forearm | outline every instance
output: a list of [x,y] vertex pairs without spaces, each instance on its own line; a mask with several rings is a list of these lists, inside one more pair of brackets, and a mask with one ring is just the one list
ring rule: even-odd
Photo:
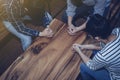
[[68,16],[68,24],[69,26],[73,23],[72,22],[73,17],[72,16]]
[[82,30],[86,28],[86,25],[87,21],[78,27],[77,28],[78,31]]
[[79,52],[79,54],[84,63],[87,63],[90,59],[90,58],[86,56],[86,55],[81,52]]
[[14,23],[14,27],[16,27],[16,30],[21,33],[31,36],[39,36],[40,32],[39,31],[28,28],[23,24],[25,23],[23,23],[20,21],[21,22],[17,21]]
[[101,48],[102,47],[91,44],[87,44],[89,45],[81,45],[83,49],[87,49],[94,50],[95,49],[96,50],[100,50]]
[[44,36],[46,35],[42,32],[39,32],[39,36],[43,37]]

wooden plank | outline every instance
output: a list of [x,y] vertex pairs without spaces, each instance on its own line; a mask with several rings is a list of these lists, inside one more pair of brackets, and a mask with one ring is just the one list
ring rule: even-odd
[[[50,43],[51,38],[39,37],[38,37],[34,40],[34,44],[33,42],[32,46],[29,47],[28,50],[35,47],[39,47],[41,46],[42,48],[46,46],[44,45],[48,45],[49,41]],[[57,19],[54,19],[50,24],[50,26],[49,26],[53,31],[54,35],[52,36],[55,37],[60,29],[60,28],[65,24]],[[37,46],[37,45],[38,45],[39,46]],[[43,46],[42,47],[42,45],[43,45]]]
[[[47,78],[47,80],[56,80],[56,79],[60,80],[58,78],[60,74],[61,76],[61,72],[62,74],[68,64],[72,64],[70,62],[72,57],[73,57],[74,54],[72,53],[71,48],[72,44],[77,41],[75,39],[69,47],[68,50],[65,51],[61,57],[59,61],[58,59],[58,61],[54,67],[54,68],[50,74]],[[86,36],[85,37],[85,33],[81,33],[81,34],[78,39],[81,41],[78,43],[82,43],[84,40]],[[62,75],[62,77],[61,80],[63,77]],[[69,70],[71,70],[70,68]],[[66,72],[66,71],[65,70],[65,72]],[[67,70],[67,72],[68,72],[68,71]],[[67,77],[67,76],[66,75],[66,77]]]
[[56,16],[58,16],[62,11],[65,7],[66,5],[66,0],[51,0],[50,5],[49,3],[50,7],[50,11],[52,15],[52,16],[56,18]]
[[[23,65],[29,65],[30,63],[30,66],[32,62],[30,61],[36,57],[36,55],[31,54],[34,52],[30,50],[33,48],[35,48],[35,46],[39,45],[39,46],[44,44],[41,43],[45,43],[47,44],[43,47],[42,47],[41,51],[50,41],[50,38],[46,38],[42,37],[37,39],[36,40],[33,44],[33,45],[28,48],[28,50],[26,50],[25,54],[22,55],[17,58],[13,63],[6,71],[3,75],[4,79],[10,78],[7,76],[9,75],[10,77],[10,71],[12,73],[11,69],[16,68],[14,67],[18,64],[19,65],[20,64],[19,68],[18,69],[20,68],[19,72],[24,72],[26,70],[27,66],[24,67]],[[57,29],[58,31],[59,29],[59,27],[60,29],[63,24],[64,23],[56,19],[54,19],[53,22],[51,22],[50,26],[54,31],[55,34]],[[5,78],[6,73],[7,75]]]
[[[25,52],[24,55],[20,56],[8,69],[0,78],[3,80],[51,80],[55,79],[59,80],[64,79],[69,79],[73,72],[74,74],[75,72],[75,71],[78,66],[78,64],[79,60],[78,60],[79,56],[78,55],[74,58],[73,59],[74,55],[71,50],[71,48],[72,44],[78,41],[82,44],[86,37],[86,33],[82,32],[78,33],[78,35],[74,36],[70,36],[67,32],[67,26],[66,24],[59,26],[59,28],[54,27],[59,25],[59,21],[54,21],[52,22],[51,23],[51,28],[54,29],[55,34],[53,38],[49,39],[50,40],[40,38],[35,41]],[[38,53],[40,54],[36,55],[32,54],[34,49],[38,50]],[[41,47],[42,43],[46,43],[45,48],[43,46],[42,50]],[[36,46],[38,46],[37,49],[36,48]],[[53,23],[56,22],[56,24]],[[69,70],[69,71],[66,70],[70,69]],[[39,48],[40,45],[40,50]],[[74,66],[72,65],[75,64]],[[78,58],[76,58],[77,56]],[[53,24],[55,25],[52,25]]]
[[[54,67],[58,60],[61,59],[61,56],[64,55],[64,51],[68,49],[69,48],[71,44],[74,44],[71,42],[74,42],[78,36],[69,36],[66,30],[67,26],[63,26],[65,27],[60,31],[60,35],[59,33],[56,38],[51,41],[53,42],[50,42],[48,46],[41,51],[40,55],[39,60],[37,60],[35,65],[37,65],[33,67],[35,68],[32,67],[31,72],[32,70],[32,73],[27,70],[29,72],[25,72],[30,74],[25,75],[24,73],[25,76],[22,78],[20,79],[24,80],[24,77],[26,77],[25,80],[31,80],[29,79],[33,80],[31,79],[40,80],[38,79],[43,80],[45,80],[48,75]],[[34,72],[35,74],[35,75],[33,74]],[[66,43],[63,43],[64,42]]]

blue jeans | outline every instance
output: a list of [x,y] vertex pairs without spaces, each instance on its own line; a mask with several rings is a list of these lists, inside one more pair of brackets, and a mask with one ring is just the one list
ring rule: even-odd
[[99,50],[93,50],[91,56],[90,57],[91,59],[96,55],[98,51],[101,51]]
[[[83,18],[87,19],[88,16],[93,13],[93,6],[87,6],[83,4],[81,4],[81,6],[76,9],[75,13],[76,13],[73,17],[72,24],[76,26],[76,21],[81,18]],[[66,11],[65,11],[62,16],[62,21],[66,23],[68,22],[68,17]]]
[[7,21],[3,21],[3,23],[7,29],[7,30],[13,34],[21,40],[23,50],[25,51],[30,45],[32,41],[32,40],[31,36],[25,35],[17,31],[11,23]]
[[80,80],[111,80],[109,74],[109,72],[105,69],[103,69],[105,68],[94,71],[90,69],[83,63],[80,65],[80,74],[82,79]]

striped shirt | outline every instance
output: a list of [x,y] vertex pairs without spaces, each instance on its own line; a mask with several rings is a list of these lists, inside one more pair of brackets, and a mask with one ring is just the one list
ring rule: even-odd
[[111,79],[112,80],[120,80],[120,28],[115,28],[112,32],[113,35],[116,35],[116,38],[112,41],[106,44],[104,48],[96,54],[94,58],[91,60],[87,62],[87,66],[91,69],[93,70],[97,70],[101,68],[106,68],[108,71],[110,75]]
[[2,20],[9,21],[14,27],[18,32],[31,36],[38,36],[39,35],[39,31],[34,30],[26,27],[23,22],[22,18],[24,15],[25,9],[24,9],[22,4],[21,1],[22,0],[0,0],[0,17]]

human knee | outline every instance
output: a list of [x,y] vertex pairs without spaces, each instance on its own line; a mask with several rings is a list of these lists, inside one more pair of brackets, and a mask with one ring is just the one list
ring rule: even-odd
[[81,73],[86,72],[86,67],[87,67],[85,63],[81,63],[80,66],[80,71],[83,72]]
[[26,45],[30,45],[32,42],[32,41],[31,37],[26,37],[25,39],[25,43]]
[[23,50],[25,51],[30,45],[32,42],[32,41],[31,37],[27,36],[29,37],[25,37],[21,40],[22,42]]

